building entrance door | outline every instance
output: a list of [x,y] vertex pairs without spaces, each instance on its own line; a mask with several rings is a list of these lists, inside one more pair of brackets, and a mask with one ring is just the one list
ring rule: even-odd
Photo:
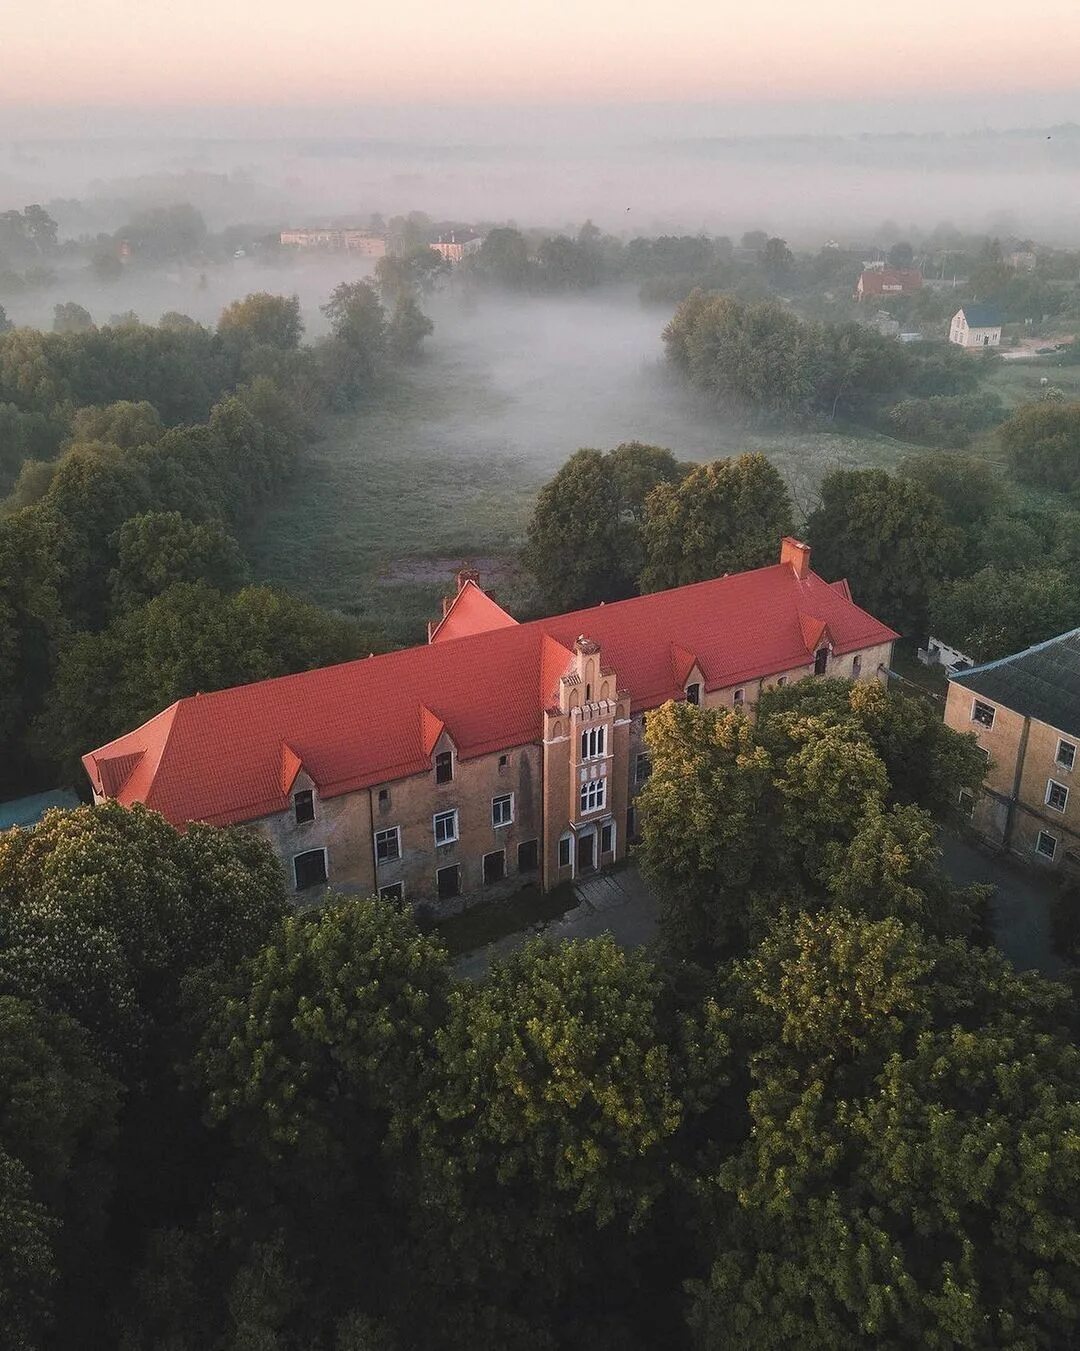
[[577,864],[576,871],[578,875],[591,872],[595,869],[595,831],[589,831],[578,836],[577,843]]

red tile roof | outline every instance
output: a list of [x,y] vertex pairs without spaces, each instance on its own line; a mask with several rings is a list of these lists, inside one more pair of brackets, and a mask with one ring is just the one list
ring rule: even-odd
[[[635,712],[683,695],[677,672],[691,653],[704,674],[706,690],[726,688],[808,664],[814,656],[804,631],[804,619],[827,627],[836,655],[892,641],[898,635],[852,603],[843,589],[810,572],[801,580],[787,563],[519,625],[511,625],[326,668],[182,699],[140,728],[83,757],[96,791],[113,794],[123,803],[144,802],[178,825],[194,819],[230,825],[287,810],[286,769],[298,760],[325,798],[429,770],[431,749],[444,727],[464,759],[540,740],[545,706],[551,706],[580,634],[599,644],[605,669],[614,670],[620,687],[629,690]],[[117,789],[110,765],[128,773]]]
[[440,621],[431,628],[429,642],[436,643],[504,627],[515,626],[518,622],[504,610],[470,578],[465,580]]

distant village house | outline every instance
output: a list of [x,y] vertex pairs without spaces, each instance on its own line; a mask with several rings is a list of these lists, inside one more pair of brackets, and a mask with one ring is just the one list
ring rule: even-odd
[[959,309],[952,319],[948,341],[963,348],[988,348],[1000,346],[1002,327],[1000,314],[990,305],[972,304]]
[[923,288],[923,277],[920,271],[913,269],[873,268],[864,268],[857,282],[855,293],[856,300],[860,302],[870,299],[892,298],[897,296],[910,294]]

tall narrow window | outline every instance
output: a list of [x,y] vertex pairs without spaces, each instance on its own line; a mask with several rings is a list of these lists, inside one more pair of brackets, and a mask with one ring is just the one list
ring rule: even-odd
[[815,676],[822,676],[826,674],[828,662],[828,650],[825,646],[816,651],[815,656],[814,672]]
[[435,775],[436,783],[441,784],[451,782],[454,776],[453,767],[453,756],[451,751],[437,753],[435,759]]
[[1059,812],[1064,812],[1068,803],[1069,790],[1066,786],[1050,779],[1047,784],[1045,804],[1053,810]]
[[734,690],[733,697],[733,705],[737,707],[745,705],[745,690],[741,688]]
[[600,851],[602,855],[611,854],[614,850],[614,831],[613,824],[609,822],[604,824],[601,829],[600,844]]
[[1059,740],[1056,758],[1056,763],[1062,768],[1070,771],[1074,768],[1076,755],[1076,745],[1065,740]]
[[856,655],[852,661],[852,680],[858,680],[861,675],[861,664],[862,662],[861,655]]
[[524,841],[518,845],[517,866],[519,873],[528,873],[538,871],[538,840]]
[[580,796],[580,809],[583,814],[593,812],[603,808],[606,801],[606,778],[594,779],[581,785]]
[[1034,847],[1035,853],[1048,860],[1053,860],[1056,854],[1057,838],[1047,832],[1039,832]]
[[635,764],[635,782],[639,785],[645,782],[651,774],[651,763],[649,754],[646,752],[637,753]]
[[588,760],[602,757],[605,753],[606,741],[606,727],[602,725],[597,727],[588,728],[581,733],[581,760]]
[[558,863],[560,868],[570,867],[572,859],[572,841],[570,836],[562,836],[559,841]]
[[460,895],[460,865],[451,865],[437,870],[437,890],[439,899],[449,899]]
[[687,703],[694,705],[700,705],[700,684],[694,683],[687,686],[685,693]]
[[294,818],[297,824],[313,821],[315,817],[314,794],[312,790],[300,790],[293,795]]
[[376,859],[377,863],[386,863],[398,860],[401,856],[399,827],[397,826],[375,832],[374,838]]
[[505,878],[505,851],[500,850],[484,855],[483,860],[483,879],[485,884],[497,883]]

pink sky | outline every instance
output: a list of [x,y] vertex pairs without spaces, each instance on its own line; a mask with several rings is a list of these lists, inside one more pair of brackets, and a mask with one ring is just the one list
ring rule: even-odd
[[1080,88],[1080,0],[1043,0],[1029,7],[1012,0],[916,0],[889,6],[867,0],[652,0],[348,0],[37,0],[6,6],[0,43],[0,105],[221,103],[520,102],[853,98],[972,97],[1020,90]]

